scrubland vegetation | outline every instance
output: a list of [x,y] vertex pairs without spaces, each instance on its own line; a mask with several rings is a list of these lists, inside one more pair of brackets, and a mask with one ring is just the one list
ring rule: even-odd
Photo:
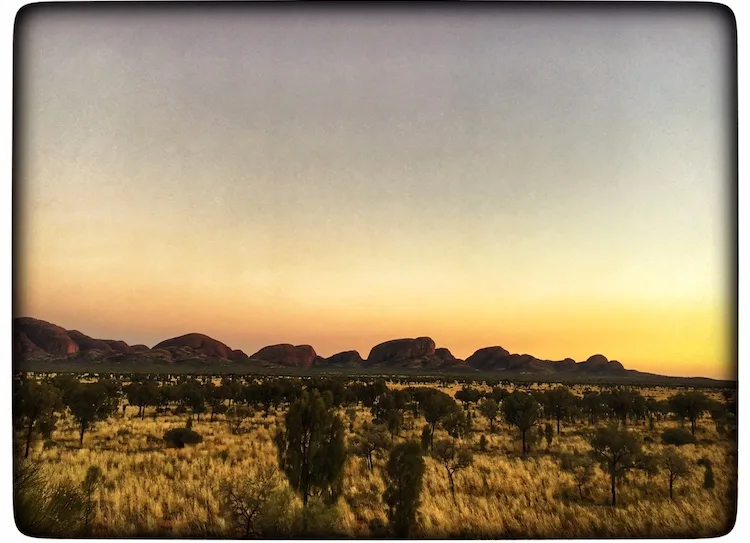
[[337,537],[522,538],[715,536],[726,532],[734,522],[736,494],[736,395],[734,391],[651,388],[606,388],[539,384],[418,382],[327,378],[206,378],[154,376],[23,375],[14,380],[14,416],[16,435],[15,509],[19,528],[31,535],[201,537]]

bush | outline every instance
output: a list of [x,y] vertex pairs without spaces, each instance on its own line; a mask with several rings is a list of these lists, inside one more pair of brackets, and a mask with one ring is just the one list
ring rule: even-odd
[[321,499],[317,497],[310,498],[307,505],[297,510],[292,522],[292,530],[295,537],[306,538],[330,538],[340,534],[339,523],[340,522],[338,509],[334,506],[329,506]]
[[688,430],[681,428],[669,428],[662,433],[662,440],[664,444],[680,446],[697,442],[695,436]]
[[201,443],[203,439],[200,434],[187,428],[176,428],[166,432],[163,439],[167,444],[169,446],[177,448],[184,448],[185,445]]

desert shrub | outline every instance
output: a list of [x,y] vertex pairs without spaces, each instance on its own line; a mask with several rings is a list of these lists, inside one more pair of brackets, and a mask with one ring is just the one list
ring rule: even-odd
[[662,434],[662,440],[664,444],[678,446],[695,443],[697,438],[688,430],[681,428],[667,428]]
[[265,535],[257,525],[259,518],[266,514],[265,507],[280,483],[278,475],[274,467],[267,467],[254,476],[239,480],[226,481],[222,488],[223,500],[223,510],[227,519],[233,535],[246,538],[253,537],[261,537]]
[[387,487],[382,501],[387,505],[387,516],[391,528],[397,537],[409,537],[413,532],[416,526],[416,516],[420,501],[425,464],[423,457],[424,448],[416,442],[407,442],[396,446],[391,451],[386,467],[386,479]]
[[561,465],[562,469],[571,474],[575,480],[578,491],[578,496],[580,500],[584,500],[584,496],[583,487],[593,479],[595,472],[595,464],[594,459],[590,456],[572,454],[568,453],[563,455],[561,459]]
[[299,538],[332,538],[340,534],[340,521],[338,511],[336,507],[327,505],[320,497],[311,497],[305,506],[296,510],[292,524],[292,532],[294,537]]
[[36,537],[73,537],[80,533],[84,520],[85,498],[82,492],[74,485],[70,483],[51,485],[42,476],[38,464],[23,460],[15,466],[13,477],[13,503],[17,527],[24,534]]
[[487,440],[484,434],[482,434],[479,441],[479,450],[483,452],[487,451]]
[[300,398],[292,404],[286,414],[284,429],[276,434],[276,441],[279,465],[288,478],[290,486],[299,493],[304,505],[308,504],[309,497],[314,494],[324,494],[330,503],[335,502],[340,492],[343,481],[343,470],[347,455],[343,422],[332,408],[328,407],[325,398],[314,388],[311,392],[303,391]]
[[186,445],[201,443],[203,439],[201,435],[194,431],[188,428],[175,428],[168,431],[164,434],[164,440],[169,447],[182,448]]
[[126,437],[130,435],[130,430],[131,429],[124,427],[117,430],[116,435],[119,437]]
[[705,468],[703,486],[703,488],[707,489],[711,489],[715,487],[715,483],[712,465],[711,461],[706,457],[702,457],[702,458],[698,460],[697,464]]

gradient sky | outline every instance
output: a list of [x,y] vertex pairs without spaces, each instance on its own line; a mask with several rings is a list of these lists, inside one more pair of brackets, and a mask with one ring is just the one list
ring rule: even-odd
[[733,266],[729,219],[732,185],[729,49],[734,44],[722,12],[710,9],[614,10],[468,8],[315,11],[301,8],[172,10],[56,9],[31,10],[18,28],[20,102],[17,163],[18,312],[101,337],[149,344],[189,332],[202,332],[249,353],[273,343],[311,344],[323,356],[354,348],[366,357],[372,345],[391,338],[428,335],[461,358],[488,344],[549,359],[604,354],[629,368],[672,375],[734,376],[730,342],[734,318],[729,276]]

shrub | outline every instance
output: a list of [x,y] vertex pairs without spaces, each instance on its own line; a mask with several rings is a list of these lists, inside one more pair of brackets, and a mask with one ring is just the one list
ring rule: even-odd
[[396,537],[405,538],[413,534],[416,527],[416,517],[419,506],[425,463],[422,457],[423,447],[416,442],[407,442],[397,445],[392,449],[385,469],[386,490],[383,496],[383,501],[387,507],[387,515],[389,523]]
[[203,439],[200,434],[187,428],[176,428],[166,432],[163,439],[169,447],[182,448],[186,445],[201,443]]
[[688,430],[681,428],[667,428],[662,434],[662,440],[664,444],[680,446],[697,442],[695,436]]

